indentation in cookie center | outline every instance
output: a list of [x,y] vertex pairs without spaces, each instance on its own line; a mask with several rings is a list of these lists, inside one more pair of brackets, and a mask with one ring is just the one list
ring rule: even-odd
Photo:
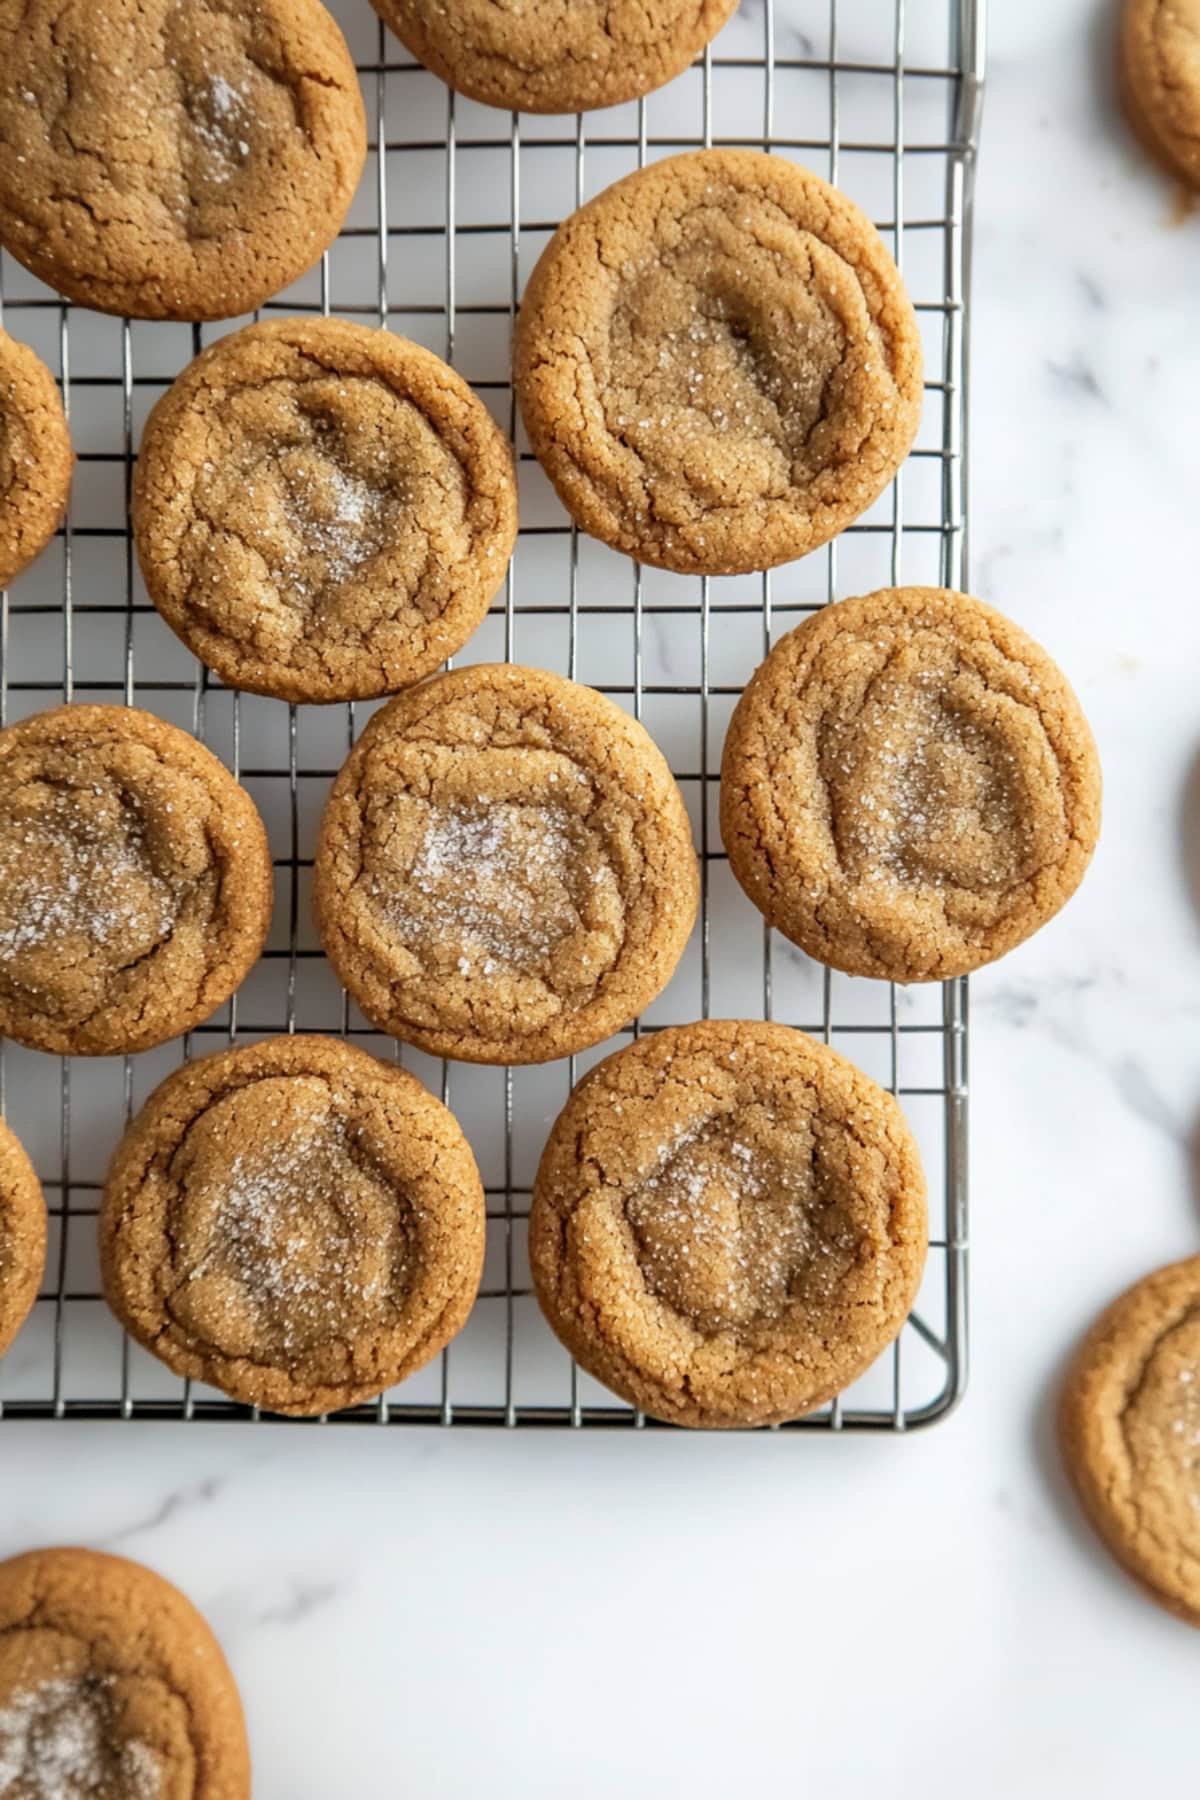
[[213,72],[201,86],[188,91],[185,104],[191,127],[205,160],[205,172],[209,180],[219,183],[227,182],[248,160],[251,150],[249,137],[252,119],[249,81],[242,79],[235,84],[219,72]]
[[25,1795],[30,1800],[80,1800],[103,1793],[118,1792],[132,1800],[156,1800],[161,1791],[161,1765],[155,1753],[139,1738],[121,1738],[115,1730],[112,1677],[60,1676],[18,1689],[0,1701],[0,1793]]
[[712,504],[731,504],[787,492],[813,429],[824,413],[828,383],[843,355],[843,336],[835,317],[811,295],[804,320],[787,319],[785,331],[767,296],[755,292],[750,269],[708,246],[693,246],[624,273],[610,323],[606,418],[609,431],[651,465],[660,479],[679,480]]
[[454,455],[422,413],[380,379],[320,375],[309,381],[274,379],[240,389],[213,422],[206,457],[196,471],[197,520],[186,527],[191,601],[220,633],[258,645],[271,656],[284,658],[308,643],[357,641],[411,606],[421,618],[435,618],[444,602],[444,575],[470,556],[473,544],[466,476]]
[[170,936],[176,926],[179,895],[157,865],[139,812],[99,780],[89,787],[55,788],[34,784],[11,797],[0,840],[0,968],[9,982],[46,997],[65,1017],[69,993],[87,1012],[93,983],[79,979],[89,971],[102,983],[106,976],[143,959]]
[[404,799],[397,807],[393,847],[402,875],[398,884],[379,871],[373,889],[390,926],[424,965],[461,978],[500,983],[509,975],[533,975],[564,992],[593,986],[614,963],[620,947],[621,902],[616,877],[595,831],[570,806],[539,797],[488,801],[482,794],[475,805]]
[[647,1286],[704,1334],[772,1323],[799,1292],[827,1279],[853,1249],[853,1237],[841,1242],[817,1163],[757,1108],[688,1129],[670,1145],[659,1166],[627,1200],[626,1215],[637,1240],[639,1260]]
[[269,1078],[225,1097],[195,1122],[177,1159],[181,1184],[173,1224],[177,1283],[171,1304],[175,1316],[196,1338],[230,1356],[270,1357],[314,1351],[387,1314],[406,1292],[416,1266],[411,1210],[404,1196],[374,1173],[355,1146],[353,1132],[316,1082]]
[[[322,586],[340,584],[354,576],[369,559],[380,551],[386,540],[390,501],[381,488],[355,473],[335,457],[314,456],[311,452],[293,452],[281,459],[280,468],[283,484],[283,510],[295,540],[295,564],[320,559]],[[294,584],[304,593],[306,585],[302,566],[295,566],[292,572]]]
[[820,761],[830,797],[832,827],[841,864],[854,878],[867,882],[897,881],[983,893],[1003,892],[1029,876],[1037,863],[1025,777],[1013,745],[998,731],[939,692],[936,678],[927,685],[887,677],[876,685],[868,705],[851,724],[839,723],[824,734]]

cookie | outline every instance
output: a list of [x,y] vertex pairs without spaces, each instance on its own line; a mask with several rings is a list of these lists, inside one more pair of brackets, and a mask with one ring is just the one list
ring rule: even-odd
[[116,1149],[99,1212],[104,1294],[128,1332],[178,1374],[215,1385],[237,1401],[292,1415],[314,1415],[368,1401],[426,1364],[464,1324],[481,1279],[485,1231],[485,1199],[471,1151],[453,1116],[412,1076],[333,1039],[290,1035],[185,1064],[155,1091]]
[[45,1264],[47,1229],[45,1204],[39,1180],[21,1143],[6,1125],[0,1120],[0,1357],[11,1345],[36,1300]]
[[483,1063],[535,1063],[586,1049],[627,1024],[667,985],[690,933],[698,906],[698,869],[683,799],[662,755],[639,723],[597,692],[543,671],[508,664],[457,669],[397,698],[372,719],[335,781],[319,830],[313,905],[320,937],[337,974],[372,1024],[435,1055]]
[[358,183],[366,152],[365,116],[355,71],[342,34],[319,0],[55,0],[0,0],[0,242],[41,280],[88,307],[142,318],[215,319],[249,312],[311,268],[336,236]]
[[617,182],[560,226],[527,283],[514,338],[514,378],[529,439],[569,512],[585,531],[642,562],[689,574],[726,574],[765,569],[806,554],[830,539],[868,508],[890,482],[915,438],[923,393],[918,323],[897,271],[872,224],[843,194],[782,156],[710,149],[660,161]]
[[431,6],[428,0],[372,0],[377,12],[415,57],[451,87],[477,101],[509,110],[542,113],[575,112],[627,102],[664,85],[687,67],[733,13],[739,0],[606,0],[452,0]]
[[0,732],[0,1033],[34,1048],[72,1055],[107,1055],[144,1050],[181,1034],[206,1019],[235,991],[261,952],[272,914],[273,870],[265,830],[251,799],[213,754],[187,733],[137,708],[79,704],[40,713]]
[[254,325],[217,341],[191,364],[155,406],[144,431],[133,491],[132,514],[139,558],[150,597],[175,632],[226,684],[296,702],[369,698],[400,689],[434,671],[477,628],[504,577],[516,533],[516,493],[511,449],[481,401],[443,361],[407,339],[341,320],[309,317]]
[[786,1421],[825,1403],[860,1375],[899,1332],[918,1288],[927,1248],[925,1187],[917,1150],[896,1101],[841,1056],[786,1027],[763,1023],[709,1021],[661,1030],[610,1056],[579,1083],[553,1128],[537,1173],[529,1224],[529,1255],[537,1295],[549,1324],[581,1366],[624,1399],[660,1419],[688,1426],[735,1427]]
[[1200,1626],[1200,1315],[1200,1256],[1157,1270],[1126,1291],[1098,1319],[1075,1356],[1063,1390],[1059,1415],[1060,1440],[1066,1467],[1089,1520],[1111,1552],[1161,1604],[1189,1623]]
[[1192,187],[1200,189],[1200,0],[1125,0],[1119,38],[1119,78],[1122,97],[1131,121],[1145,145],[1168,169]]
[[0,330],[0,586],[5,586],[40,554],[62,521],[66,509],[73,464],[73,450],[58,388],[49,369],[29,347]]
[[234,1680],[210,1627],[183,1594],[153,1571],[126,1559],[78,1548],[34,1550],[0,1563],[0,1792],[22,1800],[250,1800],[250,1765],[244,1718]]
[[722,757],[720,827],[734,875],[766,919],[816,960],[848,973],[909,982],[957,977],[990,962],[1026,939],[1057,913],[1078,887],[1098,839],[1101,783],[1096,749],[1087,721],[1063,674],[1040,647],[1001,614],[969,596],[939,589],[899,588],[848,599],[819,611],[779,642],[754,675],[733,714]]

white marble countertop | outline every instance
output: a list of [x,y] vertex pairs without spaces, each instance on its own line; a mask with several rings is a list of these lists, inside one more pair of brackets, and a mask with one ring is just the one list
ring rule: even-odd
[[1200,222],[1172,227],[1172,196],[1113,116],[1098,0],[1012,0],[994,10],[979,197],[974,361],[972,585],[1037,635],[1068,669],[1096,726],[1107,775],[1107,828],[1092,874],[1064,917],[973,985],[973,1376],[966,1403],[953,1419],[905,1441],[534,1435],[21,1425],[0,1438],[0,1554],[41,1542],[80,1540],[145,1559],[187,1588],[227,1643],[249,1710],[260,1800],[480,1800],[480,1796],[722,1795],[785,1789],[856,1798],[873,1789],[934,1797],[1154,1793],[1193,1770],[1198,1640],[1142,1598],[1091,1542],[1065,1496],[1050,1437],[1051,1392],[1064,1354],[1084,1321],[1120,1286],[1161,1261],[1200,1249],[1193,1132],[1200,1113],[1200,815],[1195,421],[1200,414]]

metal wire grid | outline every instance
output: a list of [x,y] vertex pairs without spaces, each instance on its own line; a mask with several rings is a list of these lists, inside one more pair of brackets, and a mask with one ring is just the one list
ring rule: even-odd
[[[716,772],[725,719],[747,676],[778,633],[833,596],[904,578],[966,584],[966,352],[973,160],[983,73],[982,1],[749,0],[695,70],[656,96],[572,122],[501,115],[455,98],[407,58],[359,0],[333,6],[356,52],[373,129],[368,175],[346,229],[317,274],[265,310],[359,314],[419,337],[459,366],[519,442],[522,537],[501,598],[462,660],[519,659],[558,667],[625,703],[663,741],[692,810],[703,875],[697,939],[673,986],[631,1033],[709,1012],[780,1018],[844,1049],[901,1098],[925,1153],[934,1207],[929,1272],[914,1315],[891,1353],[845,1396],[789,1429],[910,1428],[944,1416],[966,1387],[967,983],[908,991],[830,976],[761,926],[730,881],[715,826]],[[549,1123],[579,1074],[613,1046],[547,1069],[493,1071],[430,1063],[371,1030],[334,986],[306,921],[313,822],[321,797],[371,707],[295,708],[222,689],[159,626],[140,586],[126,516],[139,418],[189,355],[223,330],[110,322],[66,304],[4,258],[0,296],[7,326],[57,362],[81,462],[70,513],[57,545],[0,605],[0,722],[84,696],[146,705],[205,738],[255,794],[271,828],[278,887],[275,932],[258,970],[222,1013],[164,1052],[101,1063],[60,1059],[49,1103],[50,1059],[0,1044],[0,1107],[32,1150],[47,1191],[52,1237],[44,1293],[0,1371],[0,1417],[255,1418],[254,1412],[174,1377],[121,1335],[98,1293],[94,1221],[107,1154],[144,1095],[181,1056],[283,1030],[332,1029],[414,1068],[465,1121],[485,1173],[490,1239],[482,1293],[466,1330],[436,1363],[375,1403],[333,1416],[339,1422],[654,1427],[578,1371],[548,1335],[531,1294],[523,1246],[532,1168]],[[911,460],[882,503],[827,550],[772,576],[695,582],[634,567],[581,538],[553,499],[520,437],[504,352],[484,368],[478,327],[497,320],[506,344],[525,273],[558,217],[624,170],[683,148],[729,142],[798,156],[868,203],[908,277],[927,336],[926,422]],[[887,165],[880,206],[848,179],[855,158]],[[551,192],[536,163],[566,156],[570,180],[526,217],[527,198]],[[437,217],[427,217],[430,161],[442,163]],[[923,478],[924,512],[906,511],[906,492]],[[926,282],[906,266],[921,245]],[[441,292],[426,292],[434,253]],[[922,131],[909,128],[914,90]],[[479,246],[501,250],[481,268]],[[905,211],[915,185],[925,204]]]

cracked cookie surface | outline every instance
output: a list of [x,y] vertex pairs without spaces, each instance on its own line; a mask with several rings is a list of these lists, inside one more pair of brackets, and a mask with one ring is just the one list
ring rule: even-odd
[[58,387],[49,369],[30,348],[0,330],[0,586],[5,586],[41,552],[61,522],[66,509],[74,457]]
[[365,118],[357,78],[341,32],[318,0],[0,0],[0,241],[36,275],[72,299],[101,310],[148,318],[210,319],[248,313],[310,268],[338,233],[366,159]]
[[152,601],[189,648],[228,684],[296,702],[378,697],[420,680],[461,647],[482,619],[505,574],[516,532],[516,494],[511,449],[481,401],[441,359],[404,338],[337,319],[292,319],[250,326],[203,351],[158,402],[143,433],[133,492],[132,516],[142,570]]
[[47,1232],[47,1213],[41,1186],[24,1147],[4,1122],[0,1120],[0,1357],[10,1347],[35,1301],[44,1269]]
[[1119,46],[1119,79],[1123,98],[1133,125],[1146,146],[1167,168],[1191,186],[1200,190],[1200,0],[1126,0],[1121,22]]
[[633,1405],[677,1424],[708,1427],[757,1425],[795,1418],[826,1402],[861,1374],[900,1330],[918,1286],[927,1248],[925,1185],[916,1148],[896,1101],[840,1055],[785,1027],[755,1022],[711,1021],[660,1030],[608,1058],[580,1082],[554,1125],[536,1177],[529,1228],[529,1255],[538,1298],[549,1323],[582,1367]]
[[1113,1554],[1169,1611],[1200,1627],[1200,1256],[1155,1271],[1121,1295],[1097,1320],[1075,1356],[1063,1390],[1059,1418],[1060,1440],[1066,1467],[1092,1525]]
[[232,1050],[184,1066],[156,1090],[119,1145],[106,1182],[100,1216],[101,1266],[106,1297],[127,1330],[178,1374],[211,1383],[241,1402],[295,1415],[314,1415],[371,1399],[427,1363],[463,1325],[479,1286],[484,1248],[485,1200],[471,1150],[453,1116],[412,1076],[331,1038],[293,1036]]
[[544,113],[576,112],[625,102],[656,89],[683,71],[731,16],[739,0],[447,0],[435,6],[427,0],[372,0],[376,10],[416,58],[453,88],[477,101],[511,110]]
[[941,589],[902,588],[844,600],[821,610],[779,642],[748,684],[729,727],[721,767],[720,826],[734,875],[768,920],[818,961],[845,972],[907,982],[950,978],[989,963],[1031,935],[1066,903],[1082,879],[1098,837],[1101,777],[1095,744],[1075,694],[1048,655],[1003,615],[968,596]]
[[337,778],[321,822],[313,901],[320,936],[339,977],[373,1024],[436,1055],[486,1063],[538,1063],[584,1049],[626,1025],[669,981],[694,923],[699,891],[697,864],[682,795],[664,759],[641,725],[601,694],[546,672],[512,665],[483,665],[452,671],[400,696],[373,718]]
[[877,499],[907,454],[917,429],[922,391],[920,341],[915,316],[892,260],[868,219],[836,189],[781,156],[713,149],[667,159],[622,179],[566,221],[542,254],[522,300],[514,346],[514,377],[530,441],[568,510],[584,530],[643,562],[686,573],[721,574],[765,569],[803,555],[832,538]]
[[0,1563],[0,1791],[16,1800],[250,1800],[250,1763],[242,1706],[231,1672],[207,1623],[180,1591],[149,1569],[122,1558],[78,1548],[38,1549]]
[[189,734],[135,708],[77,704],[38,714],[0,732],[0,1032],[34,1048],[66,1054],[109,1055],[151,1048],[205,1020],[234,992],[260,954],[270,924],[274,877],[265,830],[251,799],[217,759]]

